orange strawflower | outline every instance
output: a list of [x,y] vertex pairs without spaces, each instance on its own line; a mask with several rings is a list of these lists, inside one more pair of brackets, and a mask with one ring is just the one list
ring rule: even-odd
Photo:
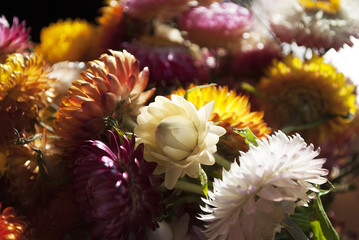
[[66,147],[76,147],[85,140],[96,138],[100,134],[102,134],[106,124],[105,117],[113,117],[121,124],[127,121],[132,121],[137,116],[139,109],[152,95],[155,89],[144,91],[147,85],[149,72],[145,67],[140,73],[140,63],[134,56],[125,51],[122,52],[110,50],[110,54],[105,54],[101,55],[100,60],[89,61],[89,69],[81,73],[81,80],[75,81],[69,91],[67,96],[63,98],[60,109],[56,114],[55,131],[58,136],[62,137],[61,144]]
[[[29,238],[30,232],[29,223],[23,218],[25,217],[18,216],[18,215],[15,209],[11,207],[7,207],[1,212],[0,217],[0,239],[5,240],[26,240],[31,238]],[[0,206],[1,208],[1,204],[0,202]]]

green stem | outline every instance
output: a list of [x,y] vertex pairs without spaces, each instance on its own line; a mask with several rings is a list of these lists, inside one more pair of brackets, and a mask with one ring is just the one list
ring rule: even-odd
[[258,97],[265,100],[267,99],[263,94],[259,92],[256,88],[249,84],[244,82],[244,83],[241,84],[241,87],[242,89],[247,91],[251,93],[257,97]]
[[283,224],[285,228],[290,234],[293,238],[295,240],[309,240],[309,239],[305,234],[299,227],[290,217],[289,215],[286,215],[284,220],[283,223]]
[[214,155],[215,160],[217,164],[223,167],[228,171],[229,170],[231,166],[231,162],[230,162],[223,157],[216,153],[212,154]]
[[176,184],[175,183],[175,188],[181,190],[182,190],[193,193],[203,196],[205,196],[201,186],[197,185],[198,184],[189,183],[184,181],[178,180]]

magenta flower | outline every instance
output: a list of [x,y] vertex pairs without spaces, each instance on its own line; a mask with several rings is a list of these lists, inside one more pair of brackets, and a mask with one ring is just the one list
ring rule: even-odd
[[136,238],[143,238],[145,225],[153,230],[159,225],[154,221],[153,216],[161,213],[162,209],[160,204],[161,196],[159,192],[156,188],[162,183],[162,179],[151,175],[157,164],[144,162],[143,157],[143,145],[139,145],[135,150],[135,138],[128,139],[124,136],[122,145],[120,145],[120,138],[114,133],[110,132],[106,143],[101,141],[95,140],[88,141],[80,147],[74,162],[74,176],[73,178],[77,201],[87,220],[94,224],[91,233],[95,239],[129,239],[129,236],[133,234]]
[[230,2],[225,2],[219,3],[215,2],[207,7],[205,6],[201,6],[195,7],[187,11],[178,18],[179,28],[187,32],[187,38],[195,43],[199,44],[199,45],[213,48],[222,47],[226,47],[237,44],[242,37],[242,34],[250,28],[253,22],[252,14],[248,9],[241,6],[241,5]]
[[126,50],[134,55],[141,63],[141,65],[149,67],[150,72],[149,81],[149,85],[154,85],[163,84],[166,86],[178,87],[178,84],[185,86],[191,83],[195,83],[199,84],[207,82],[210,77],[210,68],[206,63],[206,59],[210,57],[200,51],[197,52],[197,56],[193,56],[188,48],[181,44],[153,38],[154,39],[146,39],[139,41],[135,41],[131,43],[124,43],[122,45]]
[[34,45],[30,42],[30,28],[26,28],[26,24],[25,20],[20,23],[18,17],[13,17],[13,24],[10,28],[10,25],[6,18],[2,15],[0,19],[0,60],[1,62],[5,59],[7,54],[16,53],[25,53],[29,51],[29,48]]

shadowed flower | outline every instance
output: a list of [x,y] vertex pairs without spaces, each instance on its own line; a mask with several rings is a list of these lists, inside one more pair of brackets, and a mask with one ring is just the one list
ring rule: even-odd
[[35,120],[38,118],[39,110],[40,110],[46,107],[53,96],[50,87],[50,85],[54,80],[48,77],[49,70],[45,62],[40,57],[32,54],[26,57],[17,53],[9,55],[5,64],[0,64],[0,133],[0,146],[4,147],[4,144],[12,142],[15,138],[15,128],[19,131],[30,128]]
[[175,185],[179,177],[183,177],[186,174],[196,179],[200,175],[201,164],[208,165],[213,165],[215,161],[213,153],[217,151],[216,145],[219,140],[219,137],[225,134],[225,129],[219,126],[215,126],[209,119],[214,105],[213,101],[209,103],[197,110],[192,103],[177,95],[172,95],[171,100],[161,96],[157,96],[154,102],[140,109],[141,113],[137,118],[138,125],[134,131],[139,138],[138,143],[144,143],[145,149],[145,160],[151,162],[157,162],[158,164],[155,174],[165,173],[165,185],[168,189],[172,189]]
[[194,43],[207,47],[213,48],[222,47],[227,47],[238,44],[243,34],[252,24],[252,14],[248,9],[241,6],[241,5],[230,2],[225,2],[219,3],[215,2],[207,7],[205,6],[200,6],[192,8],[187,11],[178,18],[178,24],[180,29],[187,32],[187,38]]
[[325,49],[333,48],[337,50],[345,44],[352,45],[350,36],[358,37],[359,31],[359,16],[354,9],[359,9],[359,2],[355,0],[336,0],[324,1],[302,0],[273,0],[269,1],[261,0],[256,0],[263,8],[272,7],[268,11],[270,25],[273,32],[281,41],[290,43],[295,42],[299,45],[305,46],[310,48]]
[[85,20],[74,20],[68,19],[66,20],[59,20],[58,22],[50,24],[49,26],[42,29],[40,35],[40,44],[35,49],[36,52],[44,57],[48,62],[55,63],[63,61],[87,61],[93,58],[92,51],[94,40],[94,36],[96,36],[96,27]]
[[122,42],[127,41],[140,34],[144,31],[142,29],[147,25],[141,21],[132,19],[127,16],[124,16],[122,1],[116,0],[105,0],[106,5],[100,9],[101,16],[96,19],[99,25],[98,30],[98,36],[96,36],[96,45],[94,50],[94,54],[96,57],[105,52],[109,49],[119,49]]
[[172,1],[164,0],[123,0],[122,3],[124,7],[124,11],[131,17],[140,19],[145,20],[149,20],[155,17],[162,20],[166,20],[170,19],[175,16],[176,16],[188,8],[188,4],[189,0],[170,0]]
[[30,48],[34,45],[30,41],[30,28],[26,28],[26,24],[24,20],[20,23],[18,17],[13,17],[13,23],[11,27],[5,16],[1,16],[0,21],[0,64],[6,60],[7,54],[16,53],[28,53]]
[[306,206],[318,190],[314,184],[323,184],[328,180],[324,177],[328,171],[322,168],[325,159],[314,159],[319,153],[319,149],[315,151],[312,144],[308,146],[298,134],[289,137],[279,131],[262,141],[257,140],[258,146],[250,145],[250,149],[247,153],[241,152],[239,163],[233,162],[229,171],[223,170],[222,180],[214,179],[213,192],[208,193],[209,199],[202,199],[206,204],[202,209],[204,213],[198,218],[208,223],[205,232],[209,239],[274,239],[274,234],[279,231],[285,215],[293,213],[295,206]]
[[269,69],[266,77],[263,77],[257,87],[258,91],[265,97],[261,101],[261,106],[265,113],[264,117],[268,124],[274,129],[280,129],[286,127],[292,127],[305,130],[301,130],[300,134],[308,141],[318,144],[327,137],[332,137],[337,133],[343,132],[347,128],[356,109],[355,102],[354,85],[348,83],[345,77],[342,73],[338,73],[335,68],[331,65],[323,63],[323,58],[315,56],[310,60],[303,62],[298,58],[289,55],[282,61],[274,61],[272,66]]
[[60,105],[60,109],[56,114],[56,122],[55,131],[58,136],[62,137],[61,144],[67,147],[75,147],[89,139],[93,139],[104,132],[105,126],[105,118],[110,116],[114,118],[121,124],[136,117],[139,112],[139,108],[151,97],[155,89],[143,91],[147,86],[149,71],[145,67],[140,73],[140,63],[134,56],[125,51],[121,52],[117,51],[110,51],[110,54],[105,54],[101,55],[100,60],[96,60],[88,62],[88,69],[81,73],[81,80],[75,81],[69,89],[68,95],[64,97]]
[[[5,240],[26,240],[30,239],[31,234],[31,230],[29,226],[29,222],[25,220],[25,218],[21,216],[18,216],[18,215],[15,209],[11,207],[8,207],[3,210],[2,211],[0,215],[0,239]],[[0,206],[1,208],[1,203]]]
[[[60,164],[63,151],[54,145],[54,141],[51,139],[42,138],[23,145],[17,145],[13,144],[8,147],[8,152],[6,159],[6,164],[7,168],[5,172],[6,176],[11,180],[9,186],[9,192],[11,192],[13,198],[24,208],[33,209],[38,204],[42,206],[49,199],[52,192],[59,188],[55,183],[64,180],[67,176],[64,166]],[[42,151],[37,153],[33,148]]]
[[139,41],[135,41],[131,43],[126,43],[122,44],[123,47],[138,58],[142,65],[148,66],[150,73],[150,84],[154,85],[163,84],[166,86],[174,87],[180,84],[184,86],[191,82],[203,83],[209,81],[209,68],[206,64],[206,56],[199,51],[198,50],[197,56],[192,52],[190,48],[182,44],[170,41],[163,38],[151,37],[144,37]]
[[143,145],[139,145],[135,150],[135,137],[133,136],[130,141],[124,136],[122,146],[118,137],[115,133],[109,132],[108,142],[97,141],[88,141],[79,148],[74,163],[73,179],[76,196],[80,208],[84,213],[88,221],[93,223],[92,234],[96,239],[129,239],[129,235],[133,235],[138,239],[144,238],[144,227],[146,226],[154,230],[159,225],[153,220],[154,215],[162,213],[162,208],[160,204],[161,196],[159,192],[156,188],[162,183],[162,179],[151,174],[157,165],[154,163],[146,163],[143,159]]
[[[359,155],[359,148],[358,150],[359,142],[359,112],[357,111],[347,130],[339,134],[335,134],[335,138],[331,139],[327,139],[320,145],[321,151],[321,156],[327,159],[325,166],[327,168],[331,171],[330,177],[335,178],[342,170],[346,171],[346,169],[355,168],[349,165],[354,164],[356,160]],[[356,171],[353,171],[353,174],[356,174]]]
[[[265,134],[269,134],[271,131],[263,120],[263,112],[251,112],[248,96],[237,95],[233,90],[229,91],[227,86],[222,87],[210,86],[205,86],[205,87],[190,91],[188,95],[187,100],[195,105],[197,109],[198,109],[210,102],[214,100],[214,107],[209,119],[211,121],[218,122],[218,125],[224,127],[227,131],[226,135],[222,137],[220,141],[224,142],[233,148],[233,152],[243,151],[248,149],[247,145],[244,141],[244,138],[233,132],[233,128],[243,129],[244,128],[249,127],[252,132],[259,138],[265,137]],[[171,93],[176,95],[185,96],[185,89],[179,89]],[[191,85],[188,90],[196,87],[195,85]]]

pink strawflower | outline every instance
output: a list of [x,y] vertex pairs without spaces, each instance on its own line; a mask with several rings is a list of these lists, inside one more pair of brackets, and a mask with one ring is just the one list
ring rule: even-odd
[[241,6],[241,5],[230,2],[225,2],[219,3],[215,2],[208,6],[202,6],[195,7],[187,11],[178,18],[179,28],[187,32],[187,38],[195,43],[199,44],[199,45],[213,48],[220,47],[227,47],[230,45],[236,45],[241,38],[243,33],[252,25],[252,14],[248,9]]
[[86,218],[89,222],[93,223],[92,236],[97,239],[129,239],[129,235],[134,235],[138,239],[142,239],[144,235],[144,227],[147,226],[153,230],[159,225],[154,221],[153,216],[161,213],[162,209],[160,204],[161,198],[160,193],[156,189],[162,182],[161,178],[153,176],[152,173],[156,167],[156,163],[148,163],[143,161],[143,145],[139,145],[135,150],[135,138],[128,139],[124,136],[122,145],[117,134],[110,132],[106,143],[101,141],[95,140],[88,141],[80,147],[74,162],[74,174],[73,178],[77,201]]
[[25,53],[34,45],[30,41],[30,28],[26,28],[26,24],[25,20],[20,23],[18,17],[13,17],[13,23],[11,27],[4,15],[2,15],[0,19],[0,62],[6,59],[7,54],[16,53]]
[[149,86],[155,86],[159,84],[163,84],[167,86],[177,87],[178,85],[185,86],[191,83],[203,83],[208,81],[210,68],[206,63],[207,55],[204,54],[199,50],[195,56],[188,47],[182,44],[168,41],[163,39],[147,37],[139,41],[134,41],[130,43],[124,43],[122,46],[129,52],[135,56],[140,61],[142,66],[147,66],[150,72],[149,79]]

